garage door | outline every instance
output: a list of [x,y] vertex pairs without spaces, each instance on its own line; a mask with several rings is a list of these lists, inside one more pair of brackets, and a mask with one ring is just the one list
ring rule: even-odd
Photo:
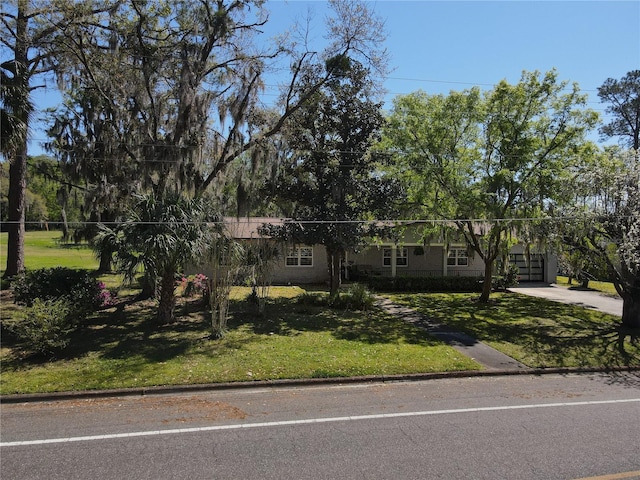
[[510,254],[510,260],[511,264],[515,264],[519,269],[519,277],[521,282],[539,282],[544,281],[544,259],[542,255],[538,254],[530,254],[530,264],[527,260],[527,257],[523,254]]

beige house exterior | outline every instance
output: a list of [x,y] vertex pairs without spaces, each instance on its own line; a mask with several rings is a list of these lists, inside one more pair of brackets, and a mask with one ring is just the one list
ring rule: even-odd
[[[428,246],[421,242],[415,229],[407,228],[403,237],[404,241],[397,242],[381,240],[356,251],[348,251],[345,259],[346,269],[344,273],[346,279],[363,274],[392,277],[401,276],[473,276],[482,277],[484,270],[484,263],[478,256],[468,255],[466,245],[462,243],[446,245],[442,242],[431,242]],[[278,245],[279,257],[273,261],[271,272],[271,283],[276,284],[315,284],[324,283],[329,280],[327,257],[325,247],[321,245],[297,245],[281,243]],[[527,253],[524,245],[516,245],[511,249],[510,262],[518,265],[520,281],[535,281],[551,283],[556,281],[557,263],[555,256],[533,248]],[[266,217],[251,217],[249,218],[226,218],[225,223],[231,235],[238,240],[251,241],[273,241],[258,233],[262,225],[282,225],[286,220]]]

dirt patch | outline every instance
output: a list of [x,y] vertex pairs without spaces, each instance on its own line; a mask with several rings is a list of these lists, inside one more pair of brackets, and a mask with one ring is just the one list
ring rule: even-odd
[[181,423],[205,420],[209,421],[230,420],[243,420],[249,415],[242,410],[228,403],[206,399],[198,396],[182,397],[144,397],[136,399],[111,398],[71,400],[60,402],[27,403],[20,406],[24,409],[56,409],[68,413],[72,410],[75,415],[88,415],[102,413],[115,413],[122,418],[127,417],[141,421],[145,416],[151,420],[160,418],[163,423],[181,422]]

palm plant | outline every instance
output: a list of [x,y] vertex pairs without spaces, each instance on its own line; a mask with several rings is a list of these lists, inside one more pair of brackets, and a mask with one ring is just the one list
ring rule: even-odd
[[215,218],[210,212],[206,201],[202,198],[188,199],[175,192],[160,198],[153,194],[136,195],[133,206],[128,213],[125,221],[116,227],[99,226],[99,232],[95,242],[96,251],[103,249],[115,249],[115,264],[118,271],[123,274],[131,282],[142,266],[148,278],[152,279],[159,291],[159,303],[157,317],[160,324],[174,323],[175,319],[176,275],[184,269],[186,265],[201,262],[216,235]]

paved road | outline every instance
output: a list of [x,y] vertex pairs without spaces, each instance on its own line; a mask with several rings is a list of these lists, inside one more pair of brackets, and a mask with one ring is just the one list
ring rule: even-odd
[[640,377],[632,374],[606,375],[560,375],[449,379],[416,382],[294,388],[271,388],[213,391],[204,393],[1,405],[2,436],[0,446],[2,479],[183,479],[389,479],[461,479],[566,480],[607,475],[606,479],[640,478]]
[[554,284],[532,283],[522,283],[517,287],[513,287],[508,290],[528,295],[545,298],[553,301],[570,304],[577,305],[615,315],[622,317],[622,298],[606,296],[596,291],[560,287]]

